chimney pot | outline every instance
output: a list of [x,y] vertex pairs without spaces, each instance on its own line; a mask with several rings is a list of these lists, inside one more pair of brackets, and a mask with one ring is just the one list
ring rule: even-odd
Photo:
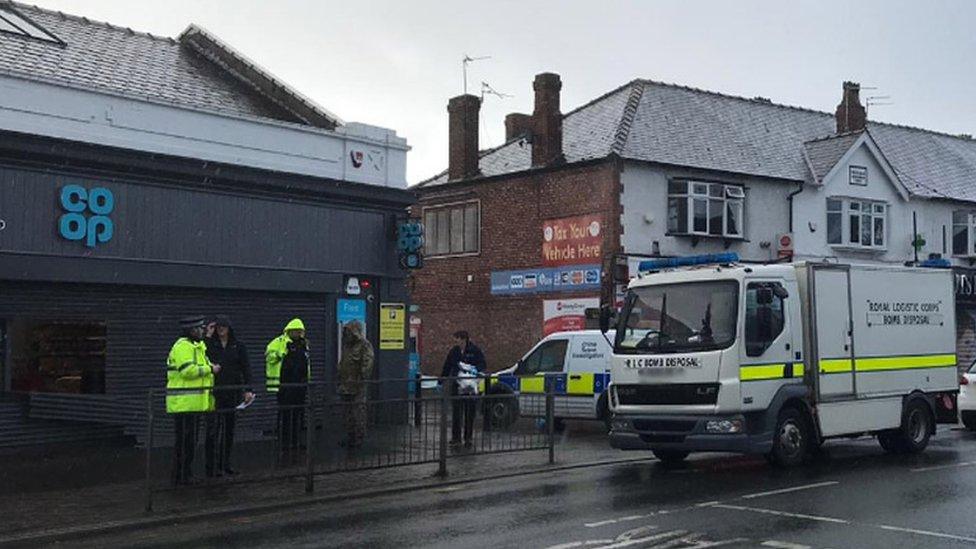
[[560,75],[553,73],[541,73],[536,76],[534,81],[535,101],[533,116],[532,141],[532,166],[536,167],[554,164],[563,161],[562,144],[562,115],[560,111],[560,92],[562,85]]
[[448,178],[452,181],[476,176],[480,173],[479,164],[479,123],[480,99],[475,96],[469,94],[450,98],[447,109],[449,114],[449,155]]
[[519,137],[526,137],[531,136],[533,119],[531,115],[520,113],[510,113],[505,118],[506,142]]
[[837,134],[841,134],[865,130],[867,121],[865,107],[861,105],[859,97],[860,85],[854,82],[845,81],[843,84],[843,97],[835,112]]

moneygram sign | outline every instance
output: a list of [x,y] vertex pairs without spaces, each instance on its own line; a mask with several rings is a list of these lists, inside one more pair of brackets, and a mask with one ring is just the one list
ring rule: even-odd
[[601,217],[596,215],[581,216],[548,220],[543,223],[543,244],[542,249],[543,265],[551,267],[568,265],[589,264],[598,264],[602,262],[602,253],[603,223]]

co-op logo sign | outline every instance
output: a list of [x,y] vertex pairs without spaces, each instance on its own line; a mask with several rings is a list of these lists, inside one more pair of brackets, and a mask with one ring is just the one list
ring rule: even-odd
[[90,190],[78,185],[66,185],[60,191],[60,204],[65,213],[59,219],[58,227],[60,235],[67,240],[78,241],[83,241],[87,247],[93,248],[99,243],[104,243],[110,241],[114,233],[114,225],[109,216],[114,208],[114,194],[109,190],[102,187],[97,187]]

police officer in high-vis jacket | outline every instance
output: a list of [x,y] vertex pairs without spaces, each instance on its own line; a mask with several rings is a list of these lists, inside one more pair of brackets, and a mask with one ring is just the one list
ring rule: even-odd
[[219,364],[211,364],[207,357],[206,346],[204,342],[205,319],[202,315],[181,319],[180,324],[183,335],[173,345],[167,361],[167,388],[166,403],[167,413],[172,414],[175,424],[174,466],[172,479],[174,484],[186,484],[192,480],[192,462],[197,439],[197,432],[202,414],[214,411],[214,398],[211,390],[214,383],[214,375],[220,371]]
[[310,367],[308,343],[305,338],[305,327],[301,319],[295,318],[286,325],[282,334],[270,342],[266,349],[266,370],[267,388],[269,392],[276,393],[279,407],[278,418],[278,433],[280,447],[285,451],[297,448],[301,445],[301,434],[305,419],[304,414],[307,386],[310,376]]

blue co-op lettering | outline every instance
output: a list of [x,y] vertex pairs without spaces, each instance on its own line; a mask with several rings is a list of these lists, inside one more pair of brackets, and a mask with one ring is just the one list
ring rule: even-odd
[[84,241],[87,247],[93,248],[99,243],[104,243],[110,241],[114,233],[114,225],[109,216],[114,208],[114,197],[111,191],[102,187],[97,187],[90,190],[78,185],[66,185],[61,189],[60,198],[61,207],[66,212],[59,218],[59,233],[65,239],[75,241]]

